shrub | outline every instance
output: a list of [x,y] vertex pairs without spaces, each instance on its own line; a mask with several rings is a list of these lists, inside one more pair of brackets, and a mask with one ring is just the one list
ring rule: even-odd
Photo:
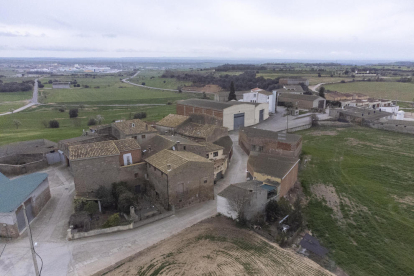
[[51,84],[54,82],[51,80],[49,80],[48,83]]
[[92,118],[90,118],[87,124],[89,126],[96,125],[97,123],[96,119]]
[[61,112],[65,112],[65,108],[64,107],[60,107],[58,110]]
[[89,214],[88,213],[83,211],[84,212],[78,212],[71,215],[69,221],[69,225],[71,225],[75,228],[74,229],[80,228],[84,228],[85,226],[85,224],[89,224],[90,220],[91,219]]
[[121,193],[123,193],[124,190],[128,190],[127,187],[127,183],[125,182],[120,182],[116,183],[112,183],[112,195],[116,202]]
[[44,127],[47,128],[48,126],[48,122],[46,120],[42,120],[42,122],[41,122]]
[[339,82],[344,83],[345,83],[345,80],[342,80]]
[[141,85],[145,86],[145,82],[141,82],[143,83]]
[[282,198],[278,201],[272,200],[267,203],[266,208],[266,217],[267,221],[272,222],[276,221],[283,218],[284,217],[292,212],[292,208],[287,200],[283,198]]
[[76,107],[75,109],[71,109],[69,110],[69,114],[70,118],[74,118],[78,117],[78,110]]
[[49,127],[52,128],[59,128],[59,122],[56,120],[50,120],[49,123]]
[[146,112],[139,112],[134,114],[134,119],[143,119],[147,117],[147,116]]
[[172,102],[168,101],[167,104],[168,105],[172,105]]
[[97,203],[94,201],[88,201],[85,205],[83,209],[90,214],[93,214],[99,211],[99,208],[98,203]]
[[118,213],[114,213],[116,214],[111,215],[108,219],[102,226],[102,228],[107,228],[117,226],[120,224],[120,219],[121,219]]
[[75,200],[74,198],[74,208],[75,212],[79,212],[83,211],[85,206],[87,202],[85,199],[76,198]]
[[134,196],[130,191],[126,190],[122,193],[121,193],[118,199],[118,209],[120,212],[129,213],[130,209],[130,206],[133,206],[135,201],[135,197]]
[[95,195],[101,202],[102,207],[106,208],[114,205],[115,201],[113,196],[109,189],[108,189],[104,186],[101,185],[97,190],[96,189]]

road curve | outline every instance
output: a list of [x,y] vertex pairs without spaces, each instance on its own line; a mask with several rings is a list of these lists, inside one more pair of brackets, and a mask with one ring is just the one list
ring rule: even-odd
[[11,114],[19,112],[24,110],[32,106],[37,105],[39,104],[38,99],[38,79],[35,79],[35,81],[33,91],[33,96],[31,100],[30,99],[30,103],[13,111],[14,112],[8,112],[0,114],[0,116],[8,115]]

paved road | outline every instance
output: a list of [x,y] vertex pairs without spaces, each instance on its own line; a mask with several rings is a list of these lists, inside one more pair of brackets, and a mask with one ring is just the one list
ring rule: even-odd
[[[169,91],[173,92],[177,92],[180,90],[174,89],[160,88],[137,84],[129,81],[130,78],[134,78],[136,76],[141,72],[139,70],[137,73],[130,77],[123,79],[122,78],[122,82],[127,83],[131,85],[132,85],[145,88],[156,90]],[[182,91],[182,93],[202,93],[204,92],[196,91]],[[213,94],[215,93],[207,92],[205,93],[209,94]]]
[[[49,167],[46,171],[49,175],[52,198],[38,216],[32,223],[33,237],[37,244],[36,250],[43,260],[44,264],[42,275],[47,276],[63,275],[76,276],[90,275],[104,268],[138,252],[179,232],[203,220],[216,214],[216,200],[198,204],[189,208],[178,210],[175,215],[139,228],[127,231],[93,237],[72,241],[66,241],[66,236],[69,218],[73,208],[72,203],[74,192],[74,186],[73,177],[64,165]],[[34,273],[27,234],[8,243],[4,252],[0,259],[0,275],[18,276],[23,275],[33,275]],[[231,184],[246,181],[246,166],[248,157],[238,145],[238,131],[233,131],[229,133],[234,143],[234,153],[225,177],[215,185],[215,195]],[[286,127],[282,109],[264,122],[255,127],[259,128],[275,130],[282,130]],[[309,119],[304,117],[297,119],[289,115],[292,125],[307,124]],[[5,245],[4,241],[0,241],[0,249]]]
[[35,79],[35,82],[33,90],[33,96],[31,100],[30,99],[30,103],[13,111],[14,112],[8,112],[0,114],[0,116],[8,115],[11,114],[19,112],[28,108],[32,106],[40,104],[38,102],[38,79]]

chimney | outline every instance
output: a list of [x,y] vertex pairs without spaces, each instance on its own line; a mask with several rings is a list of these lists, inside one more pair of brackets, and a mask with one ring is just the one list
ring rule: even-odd
[[167,171],[171,171],[171,164],[167,164]]

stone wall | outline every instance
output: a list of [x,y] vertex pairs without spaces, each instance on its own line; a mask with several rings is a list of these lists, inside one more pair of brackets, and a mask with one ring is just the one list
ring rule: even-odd
[[194,113],[189,115],[191,119],[191,123],[192,122],[200,124],[208,124],[220,126],[223,126],[223,120],[222,118],[218,118],[207,114],[194,114]]
[[[7,176],[19,175],[39,171],[49,166],[46,159],[41,153],[39,156],[36,154],[33,156],[28,155],[24,155],[10,156],[2,157],[0,161],[0,172]],[[20,165],[14,165],[10,164],[17,160],[21,161],[25,160],[30,161],[24,164]],[[31,161],[32,160],[37,160],[35,161]],[[8,162],[4,163],[1,162]]]
[[150,185],[151,189],[149,196],[156,200],[160,202],[160,204],[165,208],[163,209],[169,210],[168,185],[168,176],[162,172],[158,169],[149,164],[147,164],[147,170],[148,178]]
[[117,181],[118,182],[126,182],[130,187],[134,188],[138,185],[140,185],[140,190],[145,189],[143,182],[145,179],[145,175],[147,174],[147,170],[146,163],[144,162],[140,162],[142,163],[133,164],[126,166],[122,166],[119,171],[119,177]]
[[280,198],[287,194],[289,190],[293,187],[297,180],[298,173],[298,169],[299,161],[290,171],[281,181],[281,184],[278,196]]
[[387,122],[364,122],[364,125],[368,126],[372,128],[378,129],[395,132],[402,133],[410,134],[414,134],[414,124],[413,122],[405,121],[407,122],[402,121],[401,122],[395,123],[396,122],[391,123]]
[[51,197],[50,189],[48,179],[47,179],[32,193],[33,205],[33,212],[34,216],[36,216],[40,213],[41,209],[45,206],[50,199]]
[[[0,237],[11,238],[15,238],[19,237],[19,233],[18,229],[17,222],[11,225],[9,224],[5,224],[0,222],[0,233]],[[0,221],[1,221],[1,215],[0,217]]]

